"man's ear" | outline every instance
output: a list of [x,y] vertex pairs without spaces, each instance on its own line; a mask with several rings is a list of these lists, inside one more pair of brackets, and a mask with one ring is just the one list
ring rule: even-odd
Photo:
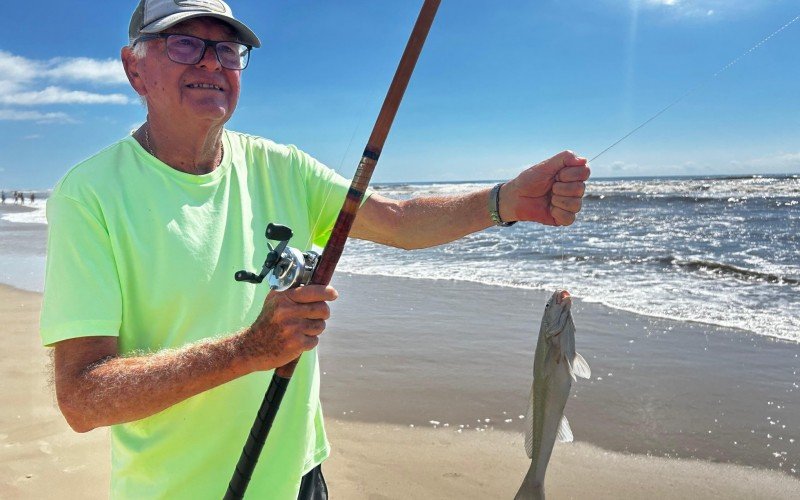
[[133,89],[141,96],[147,95],[146,88],[142,77],[140,76],[139,69],[140,60],[133,54],[133,51],[130,47],[126,46],[121,49],[121,59],[125,73]]

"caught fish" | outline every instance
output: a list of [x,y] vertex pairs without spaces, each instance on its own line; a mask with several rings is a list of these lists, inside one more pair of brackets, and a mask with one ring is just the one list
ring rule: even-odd
[[572,384],[576,377],[589,378],[591,374],[588,364],[581,355],[575,351],[575,327],[571,313],[571,299],[568,291],[558,290],[552,296],[546,306],[541,325],[535,353],[533,372],[534,377],[526,421],[525,449],[528,457],[532,459],[531,465],[514,500],[544,499],[544,483],[545,473],[556,439],[562,442],[572,442],[573,436],[568,421],[563,414]]

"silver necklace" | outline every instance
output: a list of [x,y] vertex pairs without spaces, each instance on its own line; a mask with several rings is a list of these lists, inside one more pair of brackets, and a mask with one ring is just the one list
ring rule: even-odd
[[149,122],[148,122],[145,127],[144,133],[145,133],[146,148],[151,155],[155,157],[156,156],[154,153],[153,149],[152,149],[149,137],[149,127],[150,129]]

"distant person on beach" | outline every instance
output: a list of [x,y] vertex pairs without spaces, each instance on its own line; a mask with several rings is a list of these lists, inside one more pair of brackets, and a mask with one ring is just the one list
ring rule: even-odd
[[4,191],[0,191],[0,199],[2,204],[5,204],[6,200],[6,194]]
[[33,204],[35,199],[35,196],[33,192],[31,192],[30,195],[30,203]]
[[[327,498],[320,465],[330,454],[319,402],[319,374],[316,347],[337,294],[335,288],[309,285],[279,293],[233,280],[236,270],[260,268],[268,249],[264,234],[266,223],[276,221],[294,229],[293,246],[303,249],[325,244],[349,187],[349,182],[298,148],[223,128],[237,107],[243,70],[260,39],[220,1],[142,0],[134,11],[129,28],[130,44],[121,50],[121,59],[130,84],[146,103],[147,119],[136,131],[71,169],[56,186],[47,203],[49,244],[40,334],[44,345],[53,347],[57,401],[68,423],[79,433],[110,425],[113,457],[111,495],[115,498],[222,498],[269,381],[267,372],[302,355],[253,477],[247,495],[259,499]],[[566,151],[529,168],[507,182],[459,196],[393,200],[369,191],[350,236],[408,250],[439,245],[489,227],[527,220],[547,225],[571,225],[580,210],[589,169],[585,159]]]

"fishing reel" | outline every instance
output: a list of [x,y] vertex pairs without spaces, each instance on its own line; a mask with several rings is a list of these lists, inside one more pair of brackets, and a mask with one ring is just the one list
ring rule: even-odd
[[258,284],[267,278],[271,290],[282,291],[309,283],[319,260],[319,254],[312,251],[304,252],[292,247],[288,247],[288,243],[293,235],[292,230],[286,226],[270,223],[266,229],[265,235],[267,239],[280,242],[274,249],[269,242],[267,244],[270,250],[259,275],[243,270],[236,272],[234,277],[236,281]]

